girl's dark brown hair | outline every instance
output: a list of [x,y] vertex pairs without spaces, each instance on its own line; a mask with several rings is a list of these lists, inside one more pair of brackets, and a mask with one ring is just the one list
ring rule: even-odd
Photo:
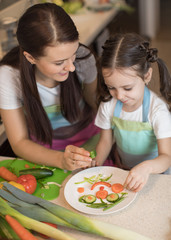
[[[19,46],[13,49],[1,60],[0,65],[6,64],[20,69],[21,81],[25,113],[30,132],[34,137],[41,142],[51,144],[52,142],[53,133],[51,125],[40,99],[35,78],[35,66],[30,64],[22,53],[25,51],[32,55],[34,58],[38,58],[44,55],[44,49],[48,46],[54,46],[58,43],[68,43],[78,41],[79,35],[74,23],[68,14],[60,7],[52,3],[46,3],[44,4],[38,4],[34,5],[28,9],[26,11],[19,20],[17,30],[17,37],[19,44]],[[71,123],[83,117],[80,109],[79,104],[82,92],[76,73],[70,73],[67,80],[60,84],[61,90],[61,94],[60,98],[61,102],[61,112]]]
[[[101,60],[101,69],[110,69],[112,74],[112,69],[117,69],[130,68],[134,69],[137,73],[137,75],[144,79],[144,75],[147,73],[153,62],[157,62],[159,71],[160,79],[160,90],[161,94],[169,105],[171,111],[171,77],[165,63],[162,59],[158,58],[157,54],[158,52],[156,48],[149,48],[150,44],[143,38],[139,35],[135,33],[131,33],[121,34],[120,33],[110,37],[104,44],[103,49]],[[108,101],[112,98],[104,82],[104,79],[101,72],[99,75],[98,88],[98,105],[102,101]]]

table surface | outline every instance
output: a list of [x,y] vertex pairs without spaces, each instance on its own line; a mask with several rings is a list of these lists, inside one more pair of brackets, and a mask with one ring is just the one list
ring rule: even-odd
[[[150,175],[148,182],[144,188],[137,194],[136,200],[126,208],[118,212],[107,215],[95,216],[96,215],[81,214],[88,216],[93,219],[97,219],[106,222],[111,223],[136,232],[146,236],[154,240],[171,240],[171,175],[158,174]],[[59,226],[58,228],[76,238],[80,240],[92,240],[96,239],[101,240],[105,238],[97,236],[80,232],[73,230],[69,229],[67,230]],[[73,211],[78,212],[70,206],[66,201],[64,197],[64,189],[66,182],[74,175],[74,171],[72,174],[67,177],[63,183],[61,188],[59,197],[51,202],[53,202]],[[10,158],[0,157],[0,161],[6,159]]]

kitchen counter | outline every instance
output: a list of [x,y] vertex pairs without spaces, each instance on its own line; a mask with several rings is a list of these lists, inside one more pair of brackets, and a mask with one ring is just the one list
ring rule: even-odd
[[[136,198],[129,206],[122,210],[108,215],[103,215],[99,216],[84,214],[91,218],[117,225],[124,228],[129,229],[136,232],[146,236],[154,240],[171,240],[171,179],[171,175],[155,174],[150,176],[148,181],[145,187],[138,193]],[[71,229],[67,230],[61,227],[57,227],[63,231],[64,231],[77,239],[82,240],[103,240],[104,238],[97,236],[76,231]],[[61,188],[59,197],[55,200],[51,201],[73,211],[77,211],[72,208],[66,201],[64,197],[64,188],[66,183],[74,173],[74,172],[67,177],[63,183]],[[0,157],[0,160],[6,159],[4,157]]]

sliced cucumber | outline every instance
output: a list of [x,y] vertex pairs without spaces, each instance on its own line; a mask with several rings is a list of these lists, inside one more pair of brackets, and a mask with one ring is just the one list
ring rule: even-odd
[[120,196],[116,193],[112,193],[108,195],[106,199],[107,199],[107,201],[111,202],[115,202],[119,197]]
[[39,179],[51,176],[53,175],[53,171],[49,169],[45,168],[35,168],[33,169],[27,169],[21,170],[19,171],[19,175],[24,175],[28,174],[32,175],[37,179]]
[[85,203],[86,203],[90,204],[95,202],[96,200],[96,196],[89,194],[90,195],[85,195],[84,198]]

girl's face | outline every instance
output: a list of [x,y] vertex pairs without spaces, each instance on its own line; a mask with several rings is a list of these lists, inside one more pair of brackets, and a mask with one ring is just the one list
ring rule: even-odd
[[75,61],[77,49],[78,49],[79,43],[80,42],[76,41],[71,43],[57,44],[56,46],[50,47],[46,47],[44,52],[44,56],[37,58],[39,59],[34,59],[34,63],[36,67],[36,81],[48,87],[54,87],[59,84],[59,83],[64,81],[68,78],[69,72],[71,72],[75,71],[74,61]]
[[129,112],[134,111],[142,104],[143,100],[145,83],[149,82],[151,78],[151,68],[150,70],[146,75],[144,80],[138,76],[137,75],[136,71],[130,68],[126,68],[122,69],[116,69],[111,72],[111,69],[103,69],[102,71],[105,83],[111,95],[118,100],[120,100],[123,104],[123,110],[127,111]]

